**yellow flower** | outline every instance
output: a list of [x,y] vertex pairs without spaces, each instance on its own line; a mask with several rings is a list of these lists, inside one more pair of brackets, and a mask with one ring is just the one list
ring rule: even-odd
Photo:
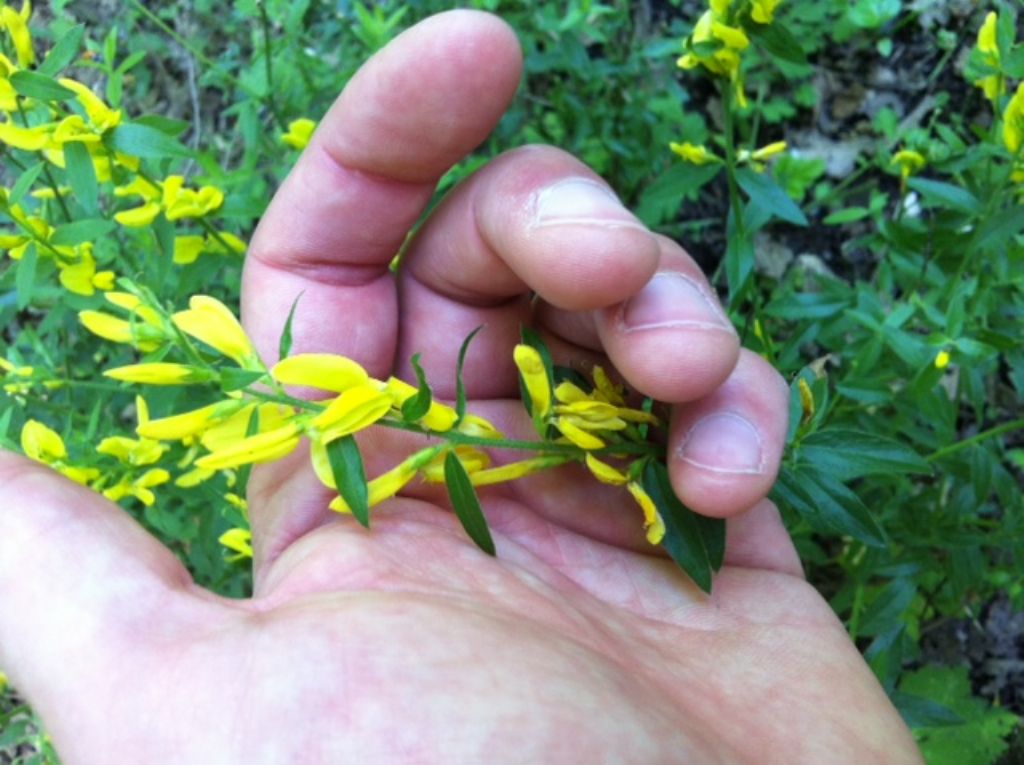
[[363,430],[382,418],[391,410],[392,398],[372,384],[367,384],[352,388],[339,395],[319,414],[313,418],[311,425],[319,431],[316,440],[327,443],[343,436]]
[[803,419],[806,423],[815,414],[816,408],[815,402],[812,390],[807,382],[804,378],[798,378],[798,387],[803,413]]
[[175,313],[172,317],[174,324],[185,333],[205,343],[245,368],[260,368],[260,363],[254,347],[233,313],[220,301],[208,296],[196,295],[190,299],[188,310]]
[[151,362],[114,368],[103,372],[104,376],[117,380],[135,383],[161,385],[176,385],[203,382],[209,379],[209,375],[205,370],[177,363]]
[[787,148],[787,141],[777,141],[764,146],[752,152],[751,157],[754,161],[762,162],[783,153]]
[[75,294],[90,296],[95,293],[96,289],[113,289],[115,276],[112,271],[105,271],[97,272],[95,260],[91,253],[91,245],[82,245],[78,248],[79,256],[78,262],[70,265],[58,264],[60,268],[59,280],[64,287]]
[[644,515],[644,525],[648,542],[653,545],[659,544],[663,539],[666,531],[663,519],[657,510],[652,499],[638,482],[629,482],[626,487],[641,508]]
[[284,385],[305,386],[338,393],[342,393],[351,388],[368,383],[369,377],[364,368],[354,361],[342,356],[330,354],[309,353],[291,356],[278,362],[271,370],[272,377],[278,382]]
[[0,142],[14,148],[29,151],[40,151],[48,145],[51,139],[51,128],[47,126],[37,126],[28,128],[17,125],[11,121],[0,123]]
[[140,424],[136,431],[142,437],[159,440],[183,440],[203,432],[245,407],[245,403],[237,399],[230,399],[179,414],[146,422]]
[[59,434],[40,422],[30,419],[23,425],[21,433],[21,447],[26,456],[33,460],[49,465],[67,459],[67,453],[65,445]]
[[756,22],[760,24],[770,24],[774,19],[774,14],[776,9],[782,0],[752,0],[751,18]]
[[493,424],[484,418],[474,414],[467,412],[464,416],[457,429],[458,432],[467,435],[480,438],[495,439],[501,439],[505,437],[503,433],[496,428]]
[[510,463],[496,467],[470,472],[470,479],[474,486],[492,485],[522,478],[565,463],[568,458],[561,456],[547,456],[534,458]]
[[991,10],[986,16],[985,21],[979,29],[977,37],[977,49],[988,57],[987,62],[993,65],[998,65],[1000,54],[997,40],[998,14]]
[[156,333],[144,323],[130,322],[100,311],[90,310],[79,311],[79,320],[89,331],[98,336],[113,342],[129,344],[145,352],[150,352],[159,347],[160,333]]
[[[369,507],[373,507],[394,496],[412,480],[420,470],[440,451],[441,447],[434,447],[416,453],[386,472],[368,482],[367,486]],[[336,496],[329,505],[330,509],[347,514],[352,512],[342,496]],[[337,488],[328,464],[328,469],[325,475],[322,466],[317,472],[323,482],[331,488]],[[320,450],[314,449],[314,455]],[[326,459],[326,453],[320,459]]]
[[1024,81],[1018,85],[1017,90],[1008,104],[1004,113],[1003,136],[1004,142],[1009,152],[1014,155],[1018,154],[1024,141]]
[[514,350],[514,360],[530,398],[532,409],[531,413],[535,420],[540,420],[547,417],[551,413],[552,397],[551,386],[543,360],[539,352],[531,346],[519,343]]
[[151,464],[159,460],[168,447],[148,439],[137,440],[121,436],[105,437],[96,448],[97,452],[113,456],[123,463],[134,466]]
[[[475,473],[489,468],[491,463],[489,455],[481,450],[471,446],[457,446],[454,450],[455,455],[471,477]],[[439,483],[445,481],[444,467],[447,451],[436,456],[422,471],[425,480]]]
[[891,164],[900,168],[901,178],[906,179],[924,168],[926,164],[926,159],[919,152],[912,150],[905,149],[896,153],[891,160]]
[[590,450],[604,448],[605,442],[593,434],[584,429],[579,427],[578,421],[570,417],[560,417],[556,419],[555,424],[559,431],[574,444],[586,450]]
[[299,150],[304,149],[308,144],[317,124],[315,121],[307,118],[300,118],[290,122],[288,126],[288,131],[281,136],[281,141],[286,145]]
[[184,186],[184,177],[179,175],[167,176],[162,185],[162,195],[161,202],[168,220],[172,221],[184,218],[195,218],[202,217],[220,208],[224,200],[223,192],[212,186],[203,186],[197,190],[189,189]]
[[592,454],[588,453],[585,457],[585,464],[592,474],[601,482],[612,485],[621,485],[626,484],[629,480],[627,476],[620,471],[608,464],[595,458]]
[[695,165],[703,165],[711,163],[718,163],[722,161],[719,157],[709,150],[703,145],[697,145],[687,142],[681,143],[671,142],[669,145],[670,150],[685,161]]
[[126,227],[144,227],[150,225],[161,212],[161,205],[155,201],[148,202],[138,207],[118,212],[113,216],[115,221]]
[[934,365],[936,369],[943,370],[948,366],[951,360],[951,356],[949,352],[945,350],[941,350],[936,356],[934,360]]
[[29,67],[34,63],[35,57],[31,35],[28,25],[28,20],[31,15],[31,3],[25,0],[19,13],[9,6],[4,6],[0,11],[0,20],[10,36],[16,52],[19,66],[24,68]]
[[198,257],[203,250],[205,242],[204,236],[188,235],[189,236],[175,236],[173,254],[173,262],[180,265],[190,264],[196,261]]
[[71,78],[60,78],[59,83],[74,92],[78,101],[84,109],[91,125],[97,133],[102,133],[120,124],[122,117],[122,111],[112,109],[86,85]]
[[102,492],[105,497],[115,502],[127,496],[134,497],[148,507],[155,503],[155,495],[151,490],[151,488],[165,483],[170,480],[170,474],[163,468],[154,468],[147,471],[137,478],[133,479],[127,476],[123,478],[117,483]]
[[218,540],[223,546],[236,553],[234,556],[229,556],[228,560],[232,562],[246,558],[253,558],[252,537],[251,530],[240,528],[232,528],[221,535]]
[[279,429],[294,419],[295,411],[288,407],[272,403],[259,404],[251,403],[234,413],[218,421],[211,427],[203,431],[199,441],[209,451],[214,452],[222,450],[244,438],[250,434],[253,416],[258,417],[257,433],[264,433]]
[[196,467],[217,470],[249,464],[257,464],[277,460],[293,451],[298,446],[301,435],[301,428],[296,422],[289,422],[281,427],[236,441],[198,459],[195,463]]

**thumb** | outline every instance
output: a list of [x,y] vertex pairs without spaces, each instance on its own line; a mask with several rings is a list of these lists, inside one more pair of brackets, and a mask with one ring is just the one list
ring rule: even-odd
[[46,722],[54,737],[88,735],[91,719],[103,717],[103,688],[117,687],[119,679],[144,670],[138,663],[155,637],[167,638],[168,627],[188,621],[176,619],[200,599],[191,594],[192,582],[187,572],[175,557],[114,504],[43,466],[13,454],[0,452],[0,664]]

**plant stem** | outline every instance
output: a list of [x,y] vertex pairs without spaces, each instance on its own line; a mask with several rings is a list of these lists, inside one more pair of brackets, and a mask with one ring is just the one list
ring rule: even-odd
[[945,447],[934,452],[925,458],[928,462],[933,462],[993,437],[1016,430],[1024,428],[1024,417],[994,427],[963,440]]

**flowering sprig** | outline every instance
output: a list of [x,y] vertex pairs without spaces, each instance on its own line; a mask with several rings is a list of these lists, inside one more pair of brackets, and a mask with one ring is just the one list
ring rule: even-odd
[[[537,440],[510,439],[486,418],[468,410],[461,368],[472,337],[466,339],[459,355],[456,402],[437,401],[416,357],[417,385],[394,377],[376,379],[354,360],[334,354],[304,353],[289,355],[290,319],[285,328],[281,361],[266,367],[232,311],[212,296],[194,295],[185,311],[167,311],[143,289],[122,279],[123,290],[105,295],[118,312],[82,311],[82,325],[105,339],[130,345],[146,355],[139,363],[105,370],[107,378],[134,384],[203,386],[215,392],[214,400],[200,407],[151,419],[144,398],[138,397],[136,438],[116,437],[101,442],[98,452],[113,456],[135,472],[101,482],[98,474],[83,481],[113,498],[132,496],[149,505],[153,488],[171,480],[170,472],[157,464],[168,454],[186,454],[175,463],[177,486],[193,486],[224,472],[231,477],[253,465],[279,460],[295,451],[303,440],[309,442],[312,468],[322,483],[337,493],[328,506],[370,526],[372,509],[416,481],[446,484],[456,514],[471,538],[484,550],[494,555],[494,545],[476,489],[515,480],[570,463],[580,463],[596,481],[624,488],[623,497],[638,507],[649,543],[663,546],[704,589],[710,587],[711,572],[721,565],[721,531],[713,520],[699,519],[679,503],[669,485],[660,431],[662,423],[649,399],[639,408],[630,404],[626,392],[599,366],[588,377],[555,366],[541,338],[528,329],[514,351],[526,408],[537,431]],[[395,428],[425,436],[426,443],[380,474],[368,477],[356,435],[374,426]],[[247,554],[246,529],[237,529],[225,541],[237,556]],[[495,463],[494,450],[530,452],[524,459]],[[328,396],[314,401],[292,395],[294,387],[318,390]]]

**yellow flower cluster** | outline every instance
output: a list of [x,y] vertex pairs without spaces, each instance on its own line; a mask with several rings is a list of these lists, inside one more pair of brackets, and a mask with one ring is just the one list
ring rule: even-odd
[[307,146],[316,128],[317,124],[315,121],[307,118],[300,118],[289,123],[287,132],[281,135],[282,144],[301,151]]
[[624,472],[589,453],[617,442],[636,425],[657,425],[659,420],[649,412],[627,406],[621,388],[613,383],[601,367],[594,367],[593,374],[595,388],[588,393],[572,382],[564,381],[552,388],[552,382],[539,350],[529,345],[521,344],[515,348],[514,359],[530,398],[532,416],[542,438],[549,427],[554,427],[562,436],[560,442],[572,444],[586,451],[585,465],[598,480],[613,485],[624,485],[643,510],[648,541],[652,544],[660,543],[665,533],[664,523],[654,504],[633,471]]
[[[998,70],[1001,64],[1001,57],[997,40],[998,16],[997,12],[989,12],[978,32],[976,46],[985,65]],[[995,103],[1005,90],[1005,80],[1001,74],[994,73],[975,81],[975,85],[983,89],[986,98]]]
[[[73,162],[81,179],[82,162],[93,165],[88,173],[99,184],[112,183],[113,197],[135,199],[139,203],[112,215],[115,221],[127,227],[149,226],[162,213],[168,221],[199,220],[206,230],[203,236],[191,235],[175,236],[173,261],[181,265],[194,262],[201,253],[241,254],[246,245],[231,233],[216,230],[204,219],[223,206],[224,192],[211,184],[191,188],[180,174],[157,180],[147,177],[139,157],[111,148],[111,131],[141,128],[126,124],[121,110],[112,108],[85,83],[66,77],[54,79],[34,71],[30,74],[41,83],[31,97],[14,85],[20,72],[30,72],[36,60],[29,23],[32,7],[26,1],[18,12],[9,6],[0,7],[0,26],[15,53],[16,62],[0,53],[0,148],[32,153],[42,163],[36,168],[37,177],[47,181],[29,192],[30,197],[41,202],[56,201],[64,223],[73,223],[72,190],[51,173],[54,168],[64,172],[69,184]],[[30,249],[57,265],[61,284],[71,292],[87,296],[114,288],[115,273],[98,267],[92,241],[68,242],[66,233],[62,236],[51,209],[25,210],[6,189],[0,188],[0,211],[10,219],[14,230],[0,231],[0,248],[17,261]],[[47,87],[55,94],[46,98]]]
[[712,74],[727,79],[731,84],[737,103],[741,108],[747,105],[741,74],[742,54],[750,45],[750,40],[741,23],[742,19],[748,18],[752,24],[765,25],[773,22],[775,12],[782,0],[752,0],[748,2],[731,0],[709,0],[709,7],[697,22],[692,33],[685,42],[686,52],[676,61],[679,67],[687,70],[702,67]]

